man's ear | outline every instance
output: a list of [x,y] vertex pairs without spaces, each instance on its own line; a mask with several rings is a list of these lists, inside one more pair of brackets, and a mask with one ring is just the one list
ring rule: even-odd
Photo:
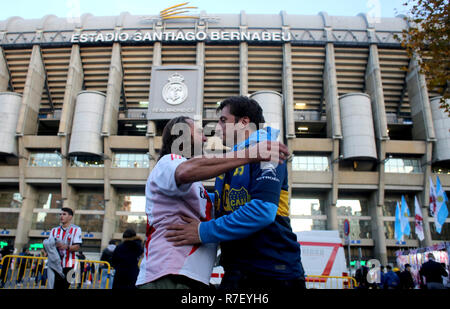
[[241,128],[244,128],[248,126],[250,122],[250,121],[249,117],[245,116],[240,118],[238,123],[243,127]]

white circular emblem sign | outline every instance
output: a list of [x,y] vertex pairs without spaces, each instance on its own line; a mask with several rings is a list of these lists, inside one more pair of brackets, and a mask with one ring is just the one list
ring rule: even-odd
[[162,96],[165,102],[171,105],[178,105],[184,102],[188,95],[188,89],[184,82],[184,78],[180,73],[175,73],[170,76],[168,80],[169,82],[163,87],[162,92]]

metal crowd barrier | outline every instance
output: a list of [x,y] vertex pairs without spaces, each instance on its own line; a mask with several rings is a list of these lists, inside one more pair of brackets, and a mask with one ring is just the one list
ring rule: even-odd
[[306,279],[306,285],[307,289],[355,289],[358,285],[354,277],[334,276],[308,275]]
[[[0,264],[1,268],[0,273],[0,288],[7,289],[47,289],[47,270],[46,266],[47,258],[43,257],[38,257],[14,255],[8,255],[3,257]],[[77,260],[73,272],[68,275],[71,289],[110,289],[112,285],[110,281],[112,271],[109,263],[104,261],[84,260]]]

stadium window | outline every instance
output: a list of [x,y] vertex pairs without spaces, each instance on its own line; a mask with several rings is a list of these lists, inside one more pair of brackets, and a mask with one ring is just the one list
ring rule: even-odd
[[62,160],[60,155],[54,152],[32,152],[29,156],[29,161],[28,165],[31,167],[61,167],[62,165]]
[[149,157],[147,154],[137,153],[115,153],[114,155],[112,167],[115,168],[149,168]]
[[419,159],[411,158],[390,158],[386,160],[385,167],[385,172],[388,173],[422,173],[422,171],[421,164]]
[[329,160],[327,156],[310,156],[294,155],[292,163],[292,167],[293,171],[321,171],[319,172],[329,171]]
[[70,157],[70,166],[73,167],[104,167],[104,161],[101,157],[95,156],[74,156]]

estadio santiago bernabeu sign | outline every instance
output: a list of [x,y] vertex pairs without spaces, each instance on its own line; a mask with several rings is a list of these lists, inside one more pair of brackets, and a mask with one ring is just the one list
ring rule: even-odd
[[288,42],[292,40],[292,36],[290,32],[278,31],[250,31],[246,32],[234,31],[180,31],[141,31],[140,30],[133,32],[122,32],[117,31],[111,32],[104,32],[100,31],[90,32],[73,33],[71,37],[71,43],[93,43],[116,42],[160,42],[205,41],[239,41],[256,42],[260,41],[271,42]]

